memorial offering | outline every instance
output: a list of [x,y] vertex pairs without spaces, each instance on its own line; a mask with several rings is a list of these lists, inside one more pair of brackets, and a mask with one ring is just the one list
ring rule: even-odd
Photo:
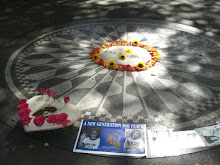
[[195,148],[205,147],[205,145],[204,143],[196,131],[193,130],[185,131],[172,132],[171,130],[149,130],[147,131],[148,135],[149,145],[150,149],[150,153],[151,157],[156,157],[160,156],[161,157],[168,156],[179,155],[185,152],[186,149],[190,149]]
[[171,131],[169,130],[147,130],[149,145],[151,157],[162,157],[167,155],[170,149],[170,143],[171,139],[170,134]]
[[185,131],[171,132],[171,146],[172,144],[173,148],[175,148],[179,150],[184,149],[194,148],[205,147],[205,145],[201,138],[197,132],[193,130],[188,130],[190,131]]
[[68,103],[71,99],[69,97],[65,97],[63,102],[58,101],[56,95],[52,90],[48,89],[41,88],[40,91],[41,95],[34,96],[28,100],[24,99],[19,100],[19,104],[17,107],[19,111],[18,115],[19,115],[20,119],[20,123],[23,125],[25,132],[30,132],[48,130],[54,130],[60,128],[64,128],[73,124],[80,119],[81,114],[81,110],[78,110],[74,104]]
[[115,155],[133,156],[140,157],[146,156],[147,152],[146,147],[147,142],[146,137],[146,124],[134,124],[116,123],[106,122],[86,121],[82,121],[74,147],[73,152],[88,153],[96,154]]
[[90,59],[95,63],[101,65],[106,68],[114,70],[139,71],[146,70],[156,65],[156,63],[160,61],[161,57],[161,56],[157,50],[147,45],[142,44],[137,40],[132,41],[134,42],[122,41],[117,41],[101,45],[101,46],[94,49],[90,52]]
[[195,129],[196,132],[200,135],[206,146],[215,146],[220,144],[220,125],[218,124],[216,125],[205,127]]

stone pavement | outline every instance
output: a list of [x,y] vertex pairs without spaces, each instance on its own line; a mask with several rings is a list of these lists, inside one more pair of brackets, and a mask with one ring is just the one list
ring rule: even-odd
[[[87,155],[73,154],[70,147],[76,134],[55,138],[45,135],[39,142],[39,138],[26,136],[23,132],[19,123],[16,109],[18,98],[29,98],[38,93],[40,87],[53,89],[61,97],[69,95],[73,104],[77,105],[83,109],[83,118],[93,120],[119,122],[146,123],[149,128],[161,128],[165,127],[184,130],[213,124],[219,118],[219,49],[219,36],[208,32],[219,34],[219,3],[214,1],[135,1],[131,0],[123,1],[66,1],[53,2],[17,1],[12,3],[4,2],[0,14],[1,26],[0,30],[1,61],[1,84],[0,88],[1,96],[1,124],[4,129],[1,132],[1,157],[11,165],[16,158],[18,164],[29,163],[33,161],[46,163],[47,155],[54,164],[64,158],[67,165],[75,162],[79,164],[87,164],[85,160],[91,161],[97,159],[96,164],[115,164],[119,163],[136,164],[150,163],[155,164],[192,164],[198,162],[202,164],[218,164],[220,161],[218,157],[219,147],[198,153],[178,157],[147,160],[143,159],[111,158]],[[136,73],[109,71],[98,66],[87,60],[87,55],[90,50],[104,43],[113,41],[118,39],[131,40],[135,39],[154,47],[164,55],[162,62],[147,72]],[[97,19],[81,21],[75,21],[81,19],[98,18],[113,17],[120,19]],[[183,25],[170,23],[169,22],[179,23],[203,29],[203,31]],[[43,146],[43,142],[47,142],[51,145],[47,147]],[[192,159],[184,162],[180,159]],[[39,161],[38,156],[43,157]],[[58,159],[58,154],[62,155]],[[203,161],[203,157],[208,158]],[[138,19],[147,18],[148,20]],[[57,158],[52,160],[53,156]]]

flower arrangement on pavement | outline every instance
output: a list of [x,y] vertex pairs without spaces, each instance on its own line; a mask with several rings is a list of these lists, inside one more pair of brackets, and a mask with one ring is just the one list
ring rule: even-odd
[[[114,70],[119,70],[124,71],[122,70],[131,71],[141,71],[146,70],[156,65],[156,63],[160,61],[161,57],[161,56],[157,50],[147,45],[142,44],[137,40],[132,41],[134,42],[122,41],[117,41],[101,45],[101,46],[96,48],[91,51],[90,52],[90,59],[95,63],[101,65],[106,68],[108,68]],[[134,66],[121,64],[115,64],[117,63],[113,60],[109,61],[104,61],[102,57],[98,54],[103,50],[109,48],[113,46],[134,46],[139,47],[145,49],[150,53],[151,57],[151,59],[145,63],[143,62],[138,63]],[[124,54],[119,54],[119,58],[120,60],[124,60],[126,59],[126,55]],[[132,51],[131,49],[127,49],[126,48],[125,53],[132,53]]]
[[[17,107],[19,111],[18,116],[19,114],[20,119],[20,123],[25,126],[25,125],[28,126],[28,124],[32,121],[36,126],[40,127],[46,123],[46,122],[49,123],[60,125],[61,125],[64,127],[68,125],[68,123],[72,122],[69,120],[68,119],[68,114],[66,113],[55,114],[51,114],[48,116],[46,116],[42,115],[31,118],[30,117],[31,109],[27,106],[29,106],[26,99],[21,99],[20,101],[19,99],[19,104]],[[40,88],[40,92],[42,96],[47,94],[50,99],[51,96],[54,100],[54,102],[57,98],[56,94],[51,90],[50,89]],[[65,97],[64,100],[65,104],[67,104],[70,100],[70,98],[69,97]]]

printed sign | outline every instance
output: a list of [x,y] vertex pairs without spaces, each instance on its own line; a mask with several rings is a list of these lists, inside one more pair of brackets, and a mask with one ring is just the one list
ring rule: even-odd
[[211,126],[200,128],[195,129],[195,130],[202,138],[206,146],[215,146],[220,144],[220,124],[216,124],[218,125]]
[[154,157],[158,157],[178,155],[183,154],[186,149],[190,149],[195,148],[205,147],[205,145],[201,138],[197,133],[197,132],[193,130],[185,131],[172,132],[171,130],[148,130],[148,136],[150,151],[151,156]]
[[106,122],[86,121],[82,121],[73,151],[74,152],[88,153],[99,154],[116,155],[133,156],[137,156],[139,157],[146,156],[147,153],[146,148],[146,124],[134,124],[116,123]]

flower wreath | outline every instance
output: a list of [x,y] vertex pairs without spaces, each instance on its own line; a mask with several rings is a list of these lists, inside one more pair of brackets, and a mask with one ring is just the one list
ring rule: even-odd
[[[48,122],[46,123],[51,123],[59,125],[61,125],[64,127],[68,125],[68,123],[72,122],[69,120],[68,119],[68,114],[64,113],[59,113],[61,114],[52,114],[47,117],[45,117],[42,115],[35,117],[34,116],[33,122],[35,125],[40,127],[41,126],[45,124],[45,120]],[[27,106],[29,106],[26,99],[21,99],[20,101],[19,99],[19,104],[17,107],[19,111],[18,115],[20,116],[20,120],[19,120],[22,125],[27,125],[31,122],[32,118],[30,118],[31,109]],[[40,91],[40,92],[42,95],[42,96],[47,93],[48,97],[52,97],[54,100],[55,101],[57,97],[55,93],[52,90],[48,89],[41,88]],[[70,100],[69,96],[64,98],[64,103],[67,104]]]
[[[148,70],[146,69],[153,67],[151,66],[155,66],[156,63],[160,61],[161,57],[157,50],[147,45],[145,45],[138,42],[140,41],[134,40],[133,42],[123,41],[117,41],[101,45],[101,46],[96,48],[91,51],[90,52],[90,59],[95,63],[101,65],[103,65],[103,67],[108,68],[114,70],[120,70],[133,71],[137,71]],[[140,62],[134,66],[127,65],[121,64],[116,64],[116,62],[112,60],[110,61],[104,61],[103,58],[98,54],[104,49],[106,49],[113,46],[135,46],[143,48],[147,50],[151,55],[151,59],[145,63],[141,62]],[[119,54],[119,59],[123,60],[127,57],[126,56],[125,54],[121,54],[120,56]],[[128,53],[132,53],[132,50],[128,49],[125,51]]]

